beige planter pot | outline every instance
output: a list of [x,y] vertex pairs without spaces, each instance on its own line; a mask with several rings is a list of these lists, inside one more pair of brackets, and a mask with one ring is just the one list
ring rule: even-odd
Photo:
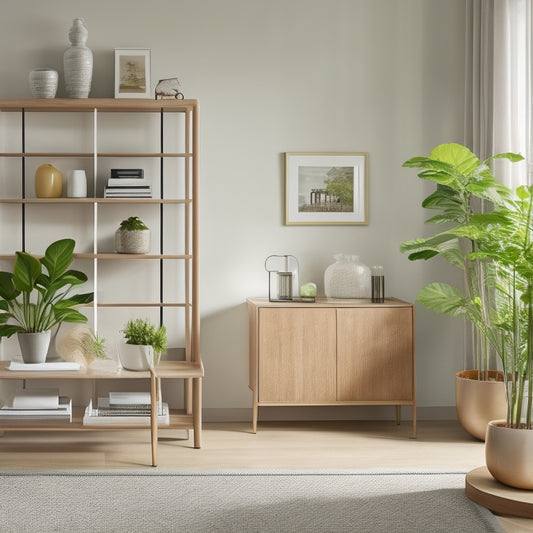
[[148,253],[150,250],[150,230],[136,230],[132,231],[119,229],[115,233],[115,248],[118,253],[141,254]]
[[492,420],[505,419],[507,414],[507,406],[502,371],[489,371],[489,378],[494,381],[481,381],[477,379],[478,375],[478,370],[466,370],[457,373],[455,393],[457,414],[459,422],[466,431],[479,440],[485,440],[488,423]]
[[507,428],[504,420],[494,420],[488,424],[485,448],[486,464],[490,473],[497,481],[515,488],[533,490],[533,430]]

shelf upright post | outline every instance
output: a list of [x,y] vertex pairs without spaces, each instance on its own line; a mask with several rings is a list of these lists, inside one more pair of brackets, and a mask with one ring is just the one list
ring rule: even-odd
[[[22,199],[26,198],[26,163],[25,156],[26,150],[25,127],[25,110],[24,106],[21,110],[21,143],[22,141],[21,150],[22,155],[21,160],[22,183],[21,186]],[[25,252],[26,250],[25,225],[26,217],[26,204],[23,202],[21,206],[21,250]]]
[[[95,199],[93,203],[93,252],[94,256],[93,263],[93,290],[94,292],[93,307],[94,332],[98,335],[98,261],[97,257],[98,249],[98,203]],[[97,191],[98,154],[98,140],[97,136],[98,126],[98,110],[96,106],[93,111],[93,198],[96,199]]]
[[[164,158],[163,154],[164,152],[164,109],[160,108],[160,150],[161,154],[160,159],[160,199],[164,199]],[[161,201],[159,209],[160,226],[159,229],[160,234],[159,251],[160,255],[164,253],[164,205]],[[163,281],[164,271],[164,262],[162,258],[159,261],[159,296],[161,305],[164,301],[164,285]],[[160,321],[160,326],[163,325],[164,313],[164,309],[162,305],[159,307]]]

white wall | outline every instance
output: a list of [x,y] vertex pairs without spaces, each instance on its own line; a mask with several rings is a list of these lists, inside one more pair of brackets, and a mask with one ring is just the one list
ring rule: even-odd
[[[199,99],[201,111],[201,287],[202,349],[205,366],[204,405],[210,417],[239,413],[248,416],[252,396],[247,387],[248,337],[245,298],[267,295],[267,276],[263,266],[265,257],[276,252],[292,253],[299,258],[302,280],[316,281],[323,291],[323,273],[336,252],[357,253],[366,264],[384,264],[388,294],[412,301],[423,284],[438,280],[460,282],[460,276],[443,263],[412,264],[398,252],[400,241],[429,233],[420,204],[432,187],[417,179],[414,171],[400,167],[409,156],[426,155],[435,144],[463,139],[464,50],[464,2],[460,0],[202,0],[107,1],[95,0],[3,0],[0,24],[0,98],[29,97],[28,73],[33,67],[48,66],[60,71],[59,96],[65,96],[62,81],[62,55],[68,44],[68,30],[74,17],[84,17],[94,58],[92,98],[114,96],[114,47],[150,47],[152,55],[152,89],[158,79],[178,76],[186,97]],[[370,219],[369,226],[284,226],[284,188],[283,153],[289,151],[369,151]],[[421,407],[454,406],[454,372],[462,367],[463,324],[417,308],[418,401]]]

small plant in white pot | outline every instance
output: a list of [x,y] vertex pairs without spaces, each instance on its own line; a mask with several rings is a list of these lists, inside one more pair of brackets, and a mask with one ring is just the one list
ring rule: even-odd
[[123,220],[120,224],[120,226],[115,233],[115,248],[118,253],[143,254],[150,252],[150,230],[138,216],[133,216]]
[[126,342],[119,345],[119,356],[121,364],[125,369],[132,370],[146,370],[158,364],[162,353],[166,352],[168,340],[165,326],[158,327],[147,319],[138,319],[129,320],[122,332],[124,335]]

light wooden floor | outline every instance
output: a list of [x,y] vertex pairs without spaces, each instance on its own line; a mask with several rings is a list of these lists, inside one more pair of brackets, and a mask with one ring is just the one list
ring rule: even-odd
[[[399,426],[392,422],[384,421],[374,422],[360,421],[340,422],[260,422],[257,434],[251,433],[251,423],[205,423],[202,435],[202,449],[192,449],[192,439],[185,439],[185,432],[161,429],[159,443],[159,469],[209,470],[276,469],[364,469],[381,468],[424,469],[468,471],[484,464],[484,443],[474,440],[454,421],[419,421],[417,440],[411,439],[411,427],[408,421]],[[40,432],[6,432],[0,440],[0,465],[2,469],[56,469],[60,468],[95,469],[150,469],[151,457],[149,431]],[[498,517],[506,532],[533,532],[533,521]]]

